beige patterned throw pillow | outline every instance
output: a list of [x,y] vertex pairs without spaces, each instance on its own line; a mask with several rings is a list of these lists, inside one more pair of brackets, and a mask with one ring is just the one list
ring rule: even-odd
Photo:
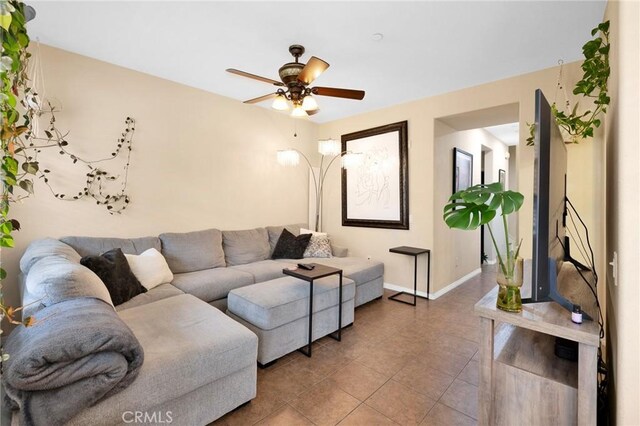
[[300,230],[300,234],[312,234],[310,241],[304,253],[304,258],[328,258],[332,257],[332,253],[329,238],[327,233],[315,232],[307,229],[301,228]]

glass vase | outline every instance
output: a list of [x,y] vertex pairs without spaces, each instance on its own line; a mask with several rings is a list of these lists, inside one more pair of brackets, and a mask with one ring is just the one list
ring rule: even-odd
[[[499,288],[496,306],[499,309],[509,312],[518,313],[522,311],[522,304],[520,290],[523,283],[523,260],[519,258],[515,260],[513,265],[505,265],[507,268],[506,274],[498,262],[497,269],[497,281]],[[506,257],[502,259],[506,262]]]

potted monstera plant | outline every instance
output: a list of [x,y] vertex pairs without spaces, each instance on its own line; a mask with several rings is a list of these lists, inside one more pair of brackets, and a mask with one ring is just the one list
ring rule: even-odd
[[[524,197],[521,193],[504,189],[501,183],[496,182],[491,184],[479,184],[453,194],[444,208],[443,218],[448,227],[464,230],[474,230],[483,225],[487,226],[494,247],[497,255],[497,281],[499,288],[497,303],[497,308],[511,312],[521,312],[522,306],[520,291],[522,284],[522,259],[518,257],[522,240],[516,245],[511,240],[508,230],[507,216],[519,210],[523,203]],[[499,214],[502,218],[502,224],[504,232],[504,246],[500,248],[490,222]]]

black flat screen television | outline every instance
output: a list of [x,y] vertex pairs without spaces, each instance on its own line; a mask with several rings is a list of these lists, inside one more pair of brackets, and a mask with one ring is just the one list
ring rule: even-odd
[[539,88],[535,93],[535,147],[533,209],[533,241],[531,299],[523,299],[523,303],[531,303],[549,301],[555,301],[570,311],[573,309],[573,304],[558,293],[558,275],[563,262],[567,257],[568,244],[565,235],[567,207],[567,152],[564,140],[556,123],[549,104]]

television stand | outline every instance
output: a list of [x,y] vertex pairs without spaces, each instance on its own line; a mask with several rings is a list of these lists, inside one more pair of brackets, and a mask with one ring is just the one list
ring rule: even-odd
[[[599,341],[599,325],[592,321],[576,324],[571,322],[570,314],[556,303],[544,302],[523,306],[522,313],[510,313],[496,309],[497,285],[476,304],[474,310],[481,320],[480,353],[480,370],[478,416],[478,425],[512,425],[526,422],[533,425],[562,424],[597,425],[597,356]],[[593,296],[574,267],[567,261],[560,271],[559,290],[578,303],[594,317],[597,313],[597,308]],[[557,357],[554,353],[555,336],[578,342],[578,364]]]

